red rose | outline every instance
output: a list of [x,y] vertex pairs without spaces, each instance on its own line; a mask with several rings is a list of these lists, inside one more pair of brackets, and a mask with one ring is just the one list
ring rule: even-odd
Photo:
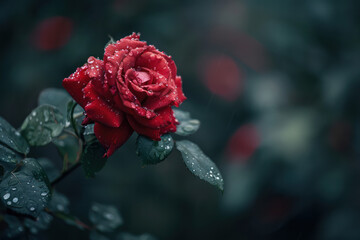
[[140,36],[134,33],[106,47],[103,61],[90,56],[85,65],[78,69],[70,77],[63,80],[63,85],[77,103],[85,109],[86,116],[83,124],[95,123],[94,129],[96,137],[103,146],[107,148],[106,156],[109,156],[129,138],[133,131],[146,136],[154,140],[160,140],[163,134],[176,131],[177,121],[174,116],[171,106],[175,105],[177,108],[186,98],[182,91],[182,84],[181,77],[177,76],[177,71],[174,61],[168,56],[151,45],[139,40]]

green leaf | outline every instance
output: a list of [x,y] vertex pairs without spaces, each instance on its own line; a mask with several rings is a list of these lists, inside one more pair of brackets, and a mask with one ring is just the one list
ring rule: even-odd
[[72,99],[70,95],[64,90],[62,89],[49,88],[42,91],[39,96],[38,101],[39,106],[42,105],[46,104],[51,105],[57,107],[64,117],[65,115],[66,117],[67,107],[67,103]]
[[181,152],[184,161],[188,169],[195,175],[201,179],[209,183],[218,187],[223,192],[223,179],[215,163],[210,160],[210,158],[205,155],[197,145],[187,140],[183,140],[181,141],[177,141],[176,144],[177,149]]
[[19,236],[23,236],[25,232],[25,228],[23,227],[22,223],[18,217],[6,214],[5,216],[4,214],[4,220],[7,224],[8,225],[6,229],[1,233],[0,234],[0,239],[15,239],[13,238],[20,239],[24,239]]
[[[29,229],[31,233],[36,234],[39,230],[43,230],[48,229],[49,226],[53,219],[53,216],[48,213],[49,212],[44,211],[43,210],[35,220],[27,218],[24,221],[24,225]],[[63,195],[62,194],[57,192],[53,192],[48,207],[52,212],[60,212],[67,213],[68,211],[69,200]]]
[[196,119],[192,119],[189,112],[185,112],[177,109],[173,109],[175,117],[180,123],[177,127],[176,135],[177,134],[181,136],[186,136],[194,133],[199,129],[200,125],[200,121]]
[[86,177],[95,177],[95,174],[98,172],[105,166],[107,159],[106,157],[103,157],[106,151],[105,150],[98,142],[93,142],[86,145],[86,146],[83,153],[81,157],[81,161]]
[[7,121],[0,117],[0,143],[20,153],[25,154],[25,155],[29,153],[30,149],[28,144],[26,141],[17,130],[12,127]]
[[104,232],[111,232],[121,225],[122,225],[123,221],[121,216],[117,209],[113,206],[109,205],[105,205],[97,203],[94,203],[91,208],[89,212],[89,218],[91,222],[95,225],[97,230]]
[[51,142],[55,137],[59,136],[64,128],[64,120],[63,116],[57,108],[53,106],[49,105],[41,105],[31,112],[31,113],[25,120],[21,128],[21,132],[27,140],[31,146],[42,146],[47,144]]
[[5,167],[6,170],[12,170],[19,162],[22,158],[20,155],[7,148],[2,145],[0,145],[0,165]]
[[96,137],[94,131],[94,124],[89,124],[85,126],[85,130],[83,134],[84,136],[84,138],[86,142],[90,142],[96,140]]
[[43,210],[35,220],[27,218],[24,220],[24,224],[29,230],[30,228],[30,232],[34,234],[38,233],[39,230],[44,230],[48,229],[49,226],[53,219],[53,217],[48,213],[44,211]]
[[53,142],[63,159],[63,161],[70,163],[74,163],[78,160],[80,152],[80,147],[78,139],[74,136],[69,134],[64,133],[57,138],[53,140]]
[[16,168],[11,172],[6,172],[0,184],[0,197],[5,206],[17,213],[37,217],[40,213],[47,205],[51,196],[50,186],[48,178],[46,174],[40,165],[35,159],[27,158],[20,162]]
[[144,136],[140,135],[138,137],[136,143],[136,151],[137,155],[141,158],[142,162],[143,165],[154,164],[156,164],[164,160],[171,152],[173,148],[174,144],[174,142],[170,134],[166,134],[161,137],[161,141],[154,141]]

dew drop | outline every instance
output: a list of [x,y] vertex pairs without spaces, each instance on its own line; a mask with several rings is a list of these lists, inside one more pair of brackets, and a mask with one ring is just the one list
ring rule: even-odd
[[10,198],[10,193],[6,193],[3,197],[4,200],[6,200]]
[[15,199],[14,197],[12,201],[15,203],[19,202],[18,201],[18,198],[16,196]]

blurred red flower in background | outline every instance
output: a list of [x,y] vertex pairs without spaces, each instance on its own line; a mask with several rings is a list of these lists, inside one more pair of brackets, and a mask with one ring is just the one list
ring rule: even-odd
[[243,87],[243,82],[244,74],[239,67],[231,57],[224,55],[205,56],[200,62],[199,67],[201,78],[211,92],[219,96],[228,101],[234,101],[240,94]]
[[258,147],[260,143],[260,136],[258,131],[255,125],[251,124],[246,124],[248,125],[244,125],[237,129],[228,142],[226,151],[228,159],[231,161],[241,162],[247,160],[255,151]]
[[46,51],[51,50],[58,49],[65,45],[70,39],[73,28],[73,22],[70,18],[59,16],[48,18],[38,24],[34,30],[32,36],[32,41],[36,48]]

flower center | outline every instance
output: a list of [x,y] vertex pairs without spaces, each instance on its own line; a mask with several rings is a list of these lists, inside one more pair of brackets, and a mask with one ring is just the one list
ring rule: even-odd
[[139,85],[143,85],[150,81],[151,79],[150,75],[146,72],[139,71],[135,71],[134,74],[135,79],[138,83]]

